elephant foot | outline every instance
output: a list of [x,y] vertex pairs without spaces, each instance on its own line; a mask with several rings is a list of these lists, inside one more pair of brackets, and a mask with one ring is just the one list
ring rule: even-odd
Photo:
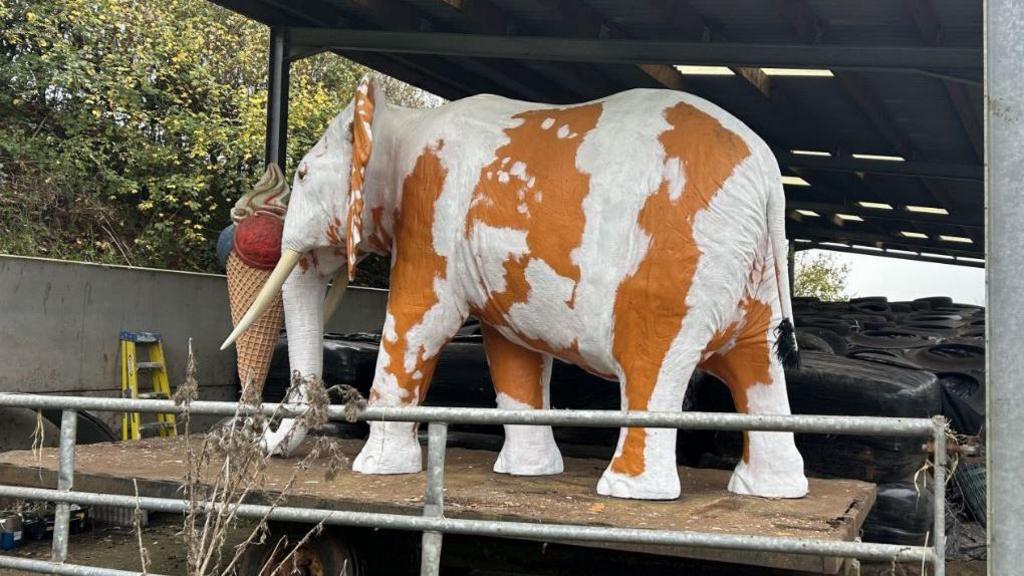
[[[736,467],[728,485],[729,491],[736,494],[772,498],[802,498],[808,493],[808,482],[804,473],[803,460],[796,448],[791,433],[751,432],[749,458],[740,461]],[[777,437],[766,437],[766,435],[777,435]]]
[[493,472],[521,476],[538,476],[559,474],[563,472],[564,466],[560,452],[556,444],[550,427],[534,426],[505,426],[506,440],[493,468]]
[[406,474],[419,473],[422,469],[422,450],[416,437],[414,423],[384,422],[371,422],[370,433],[365,445],[353,462],[352,470],[357,473],[382,475],[389,474]]
[[679,498],[681,489],[678,472],[674,466],[649,467],[638,475],[631,475],[613,471],[611,464],[601,476],[597,486],[597,492],[601,495],[629,499],[652,500],[673,500]]

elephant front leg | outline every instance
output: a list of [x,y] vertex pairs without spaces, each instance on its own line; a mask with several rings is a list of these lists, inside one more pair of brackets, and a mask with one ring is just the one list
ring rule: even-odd
[[[509,341],[496,329],[483,323],[482,330],[488,363],[497,398],[498,408],[513,410],[546,409],[550,406],[549,387],[553,360],[551,356],[528,349]],[[506,425],[504,445],[494,465],[494,472],[528,476],[556,474],[563,472],[563,462],[550,426]]]
[[[396,290],[393,283],[392,292],[378,356],[374,381],[369,400],[369,406],[396,407],[419,405],[425,397],[442,348],[455,333],[466,317],[453,306],[445,306],[443,301],[437,301],[429,306],[407,301],[408,295]],[[422,470],[422,452],[417,436],[418,423],[402,422],[371,422],[369,438],[353,464],[353,471],[368,474],[397,474],[416,473]]]

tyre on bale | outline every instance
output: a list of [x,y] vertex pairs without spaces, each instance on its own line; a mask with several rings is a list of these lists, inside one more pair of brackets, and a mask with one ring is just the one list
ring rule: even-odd
[[349,544],[342,531],[325,528],[317,533],[311,525],[299,525],[271,523],[264,542],[247,548],[240,559],[237,572],[238,576],[360,576],[366,573],[354,547]]

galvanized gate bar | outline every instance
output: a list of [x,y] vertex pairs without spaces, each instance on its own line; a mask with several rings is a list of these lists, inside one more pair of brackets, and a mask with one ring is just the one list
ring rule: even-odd
[[[58,491],[69,492],[73,489],[74,471],[74,455],[77,433],[77,411],[68,409],[62,412],[59,446],[58,451]],[[67,557],[68,538],[70,522],[70,504],[62,502],[57,504],[56,508],[52,540],[52,547],[51,558],[53,562],[60,563],[64,562]]]
[[[430,518],[438,518],[443,516],[443,494],[444,472],[447,436],[447,423],[430,423],[428,430],[428,463],[426,477],[426,489],[423,516]],[[435,531],[424,531],[422,539],[421,568],[421,576],[438,576],[440,571],[440,565],[443,537],[442,533]]]
[[[507,410],[484,408],[455,408],[418,406],[397,408],[369,407],[357,416],[359,421],[442,422],[450,424],[494,424],[550,425],[578,427],[641,427],[748,431],[788,431],[802,433],[920,437],[933,435],[933,421],[928,418],[902,418],[822,415],[759,415],[707,412],[656,412],[593,410]],[[183,409],[171,400],[139,400],[115,398],[71,397],[0,393],[0,405],[41,409],[57,409],[72,408],[80,410],[108,411],[167,412],[178,413]],[[189,403],[190,414],[231,416],[259,413],[269,416],[279,415],[283,417],[301,416],[308,408],[300,404],[263,404],[258,407],[240,406],[234,402],[197,401]],[[345,406],[333,405],[328,408],[329,420],[347,421]]]
[[[434,531],[446,533],[546,540],[568,540],[695,547],[789,553],[805,555],[858,558],[868,560],[908,562],[934,561],[932,549],[927,547],[840,541],[644,529],[459,519],[307,508],[278,507],[250,504],[238,505],[206,502],[199,506],[214,509],[230,507],[239,517],[268,519],[272,521],[328,524],[372,528],[417,531]],[[71,502],[83,505],[100,505],[139,508],[158,512],[181,513],[187,509],[189,502],[179,499],[140,497],[79,492],[67,493],[55,490],[6,486],[0,486],[0,497],[5,497]]]
[[[40,560],[0,555],[0,568],[25,571],[27,572],[73,576],[141,576],[141,572],[136,572],[113,569],[71,564],[63,564]],[[164,576],[156,573],[147,572],[144,576]]]

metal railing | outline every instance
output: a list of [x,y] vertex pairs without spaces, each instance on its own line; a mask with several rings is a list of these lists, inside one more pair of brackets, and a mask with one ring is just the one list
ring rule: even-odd
[[[438,575],[444,533],[530,539],[659,545],[783,553],[880,561],[931,563],[935,576],[945,575],[945,530],[946,422],[941,416],[928,419],[802,415],[781,416],[691,412],[624,412],[593,410],[512,410],[428,407],[390,408],[369,407],[357,416],[360,421],[428,422],[427,484],[422,516],[213,502],[199,504],[212,511],[230,506],[238,517],[422,532],[421,575]],[[644,427],[744,431],[761,431],[914,437],[932,437],[934,509],[933,545],[929,547],[782,537],[487,520],[444,518],[443,492],[447,426],[453,424],[511,424],[586,427]],[[123,576],[134,572],[63,563],[67,556],[70,505],[104,505],[182,514],[190,504],[182,499],[141,497],[74,491],[74,451],[78,410],[156,413],[182,411],[173,401],[38,395],[0,394],[0,406],[62,410],[57,490],[0,485],[0,497],[57,502],[51,562],[0,555],[0,567],[34,572],[91,576]],[[282,405],[240,406],[234,402],[195,401],[189,404],[190,414],[217,415],[253,414],[301,416],[306,408],[300,404]],[[347,420],[344,406],[329,406],[329,420]]]

